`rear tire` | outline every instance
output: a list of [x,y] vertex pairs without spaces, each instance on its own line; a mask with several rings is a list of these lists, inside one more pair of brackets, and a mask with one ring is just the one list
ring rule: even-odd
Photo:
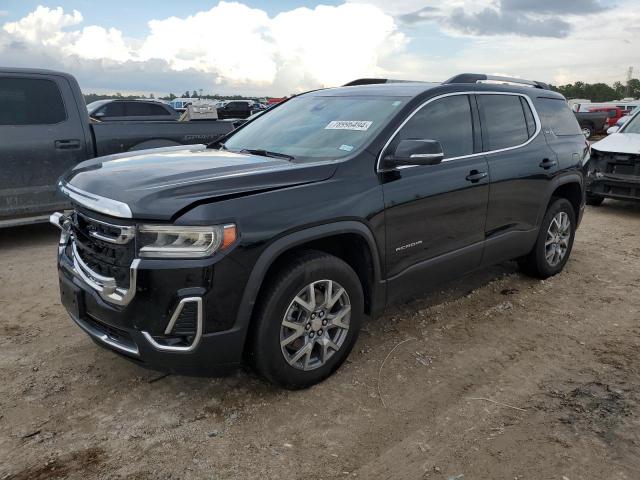
[[591,125],[581,125],[581,129],[585,137],[588,139],[592,137],[596,134],[596,132],[595,128]]
[[257,314],[251,326],[251,350],[254,369],[265,378],[276,385],[290,389],[306,388],[327,378],[345,361],[356,341],[364,314],[364,296],[359,277],[351,267],[339,258],[320,252],[308,251],[278,273],[266,288],[257,307]]
[[557,274],[563,269],[570,256],[575,236],[576,224],[576,216],[573,206],[567,199],[554,197],[546,212],[538,233],[536,244],[528,255],[519,260],[519,265],[522,272],[535,278],[545,279]]
[[599,195],[595,195],[589,194],[587,192],[586,199],[586,204],[592,206],[601,206],[604,200],[604,197]]

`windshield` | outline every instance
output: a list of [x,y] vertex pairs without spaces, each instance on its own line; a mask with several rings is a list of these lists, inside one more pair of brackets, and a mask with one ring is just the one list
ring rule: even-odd
[[100,107],[110,102],[110,100],[98,100],[100,101],[95,101],[88,104],[87,107],[89,114],[91,114],[97,110]]
[[252,150],[272,152],[292,156],[297,160],[314,159],[337,159],[348,155],[357,151],[381,129],[406,101],[404,97],[349,97],[301,96],[290,100],[277,108],[267,111],[226,140],[223,147],[232,151]]
[[640,112],[639,112],[626,122],[623,126],[622,133],[631,133],[640,134]]

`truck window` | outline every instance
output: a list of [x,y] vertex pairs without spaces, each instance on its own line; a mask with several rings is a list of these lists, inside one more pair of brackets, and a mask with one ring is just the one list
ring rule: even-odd
[[55,124],[65,121],[67,117],[61,93],[58,87],[54,81],[44,79],[22,78],[0,78],[0,125],[46,125]]
[[403,139],[427,139],[439,141],[442,145],[445,158],[450,158],[473,154],[473,127],[470,103],[468,95],[456,95],[439,99],[428,104],[416,113],[404,126],[398,133],[391,144],[392,149]]
[[501,95],[485,94],[476,96],[480,107],[484,137],[484,151],[490,151],[519,146],[526,142],[529,138],[529,131],[519,95]]
[[536,123],[530,106],[528,102],[522,97],[520,97],[521,104],[524,112],[527,128],[529,139],[535,134],[536,128]]
[[575,135],[582,135],[582,131],[575,116],[568,106],[567,102],[561,99],[547,98],[539,98],[537,104],[538,108],[544,127],[550,129],[556,136]]

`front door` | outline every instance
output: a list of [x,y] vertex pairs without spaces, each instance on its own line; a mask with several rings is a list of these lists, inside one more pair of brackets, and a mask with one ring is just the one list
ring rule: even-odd
[[0,148],[0,220],[7,217],[34,216],[62,208],[68,203],[57,190],[57,180],[65,171],[87,158],[84,136],[76,106],[70,104],[65,107],[62,94],[67,98],[73,98],[73,93],[66,81],[59,77],[31,76],[27,78],[9,75],[0,78],[0,137],[2,141]]
[[489,191],[488,167],[485,157],[480,153],[478,112],[467,94],[461,94],[434,99],[424,105],[404,124],[385,151],[392,151],[402,139],[422,139],[437,140],[442,144],[445,157],[441,164],[401,168],[380,174],[384,192],[386,229],[388,293],[390,301],[428,288],[477,268],[481,260]]

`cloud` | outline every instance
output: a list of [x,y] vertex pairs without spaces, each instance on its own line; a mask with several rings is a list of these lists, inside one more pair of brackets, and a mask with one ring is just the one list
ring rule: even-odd
[[406,24],[413,24],[420,23],[425,21],[436,20],[442,17],[441,11],[438,7],[426,6],[414,12],[406,13],[398,16],[398,19],[402,22]]
[[505,12],[501,12],[491,8],[486,8],[476,13],[467,13],[461,8],[457,8],[451,14],[447,21],[451,27],[465,33],[475,35],[501,35],[512,34],[529,37],[550,37],[563,38],[568,36],[571,30],[571,24],[566,21],[556,18],[536,18]]
[[583,15],[601,12],[608,8],[603,5],[597,0],[505,0],[501,0],[501,9],[505,12],[525,12],[539,14],[560,14]]
[[172,17],[149,21],[149,34],[145,38],[127,39],[118,29],[92,25],[79,28],[83,20],[80,12],[65,13],[62,8],[39,7],[19,21],[5,23],[0,41],[0,54],[6,56],[10,51],[35,52],[57,58],[56,63],[77,67],[82,61],[95,60],[102,65],[129,65],[129,69],[145,68],[153,64],[155,68],[176,72],[198,72],[208,79],[209,91],[215,86],[231,85],[256,88],[269,87],[282,93],[344,83],[357,77],[381,74],[380,62],[386,56],[401,51],[406,43],[404,35],[399,32],[394,18],[373,5],[348,3],[337,6],[318,6],[314,9],[300,8],[281,13],[272,18],[265,11],[236,2],[222,2],[210,9],[185,17]]

